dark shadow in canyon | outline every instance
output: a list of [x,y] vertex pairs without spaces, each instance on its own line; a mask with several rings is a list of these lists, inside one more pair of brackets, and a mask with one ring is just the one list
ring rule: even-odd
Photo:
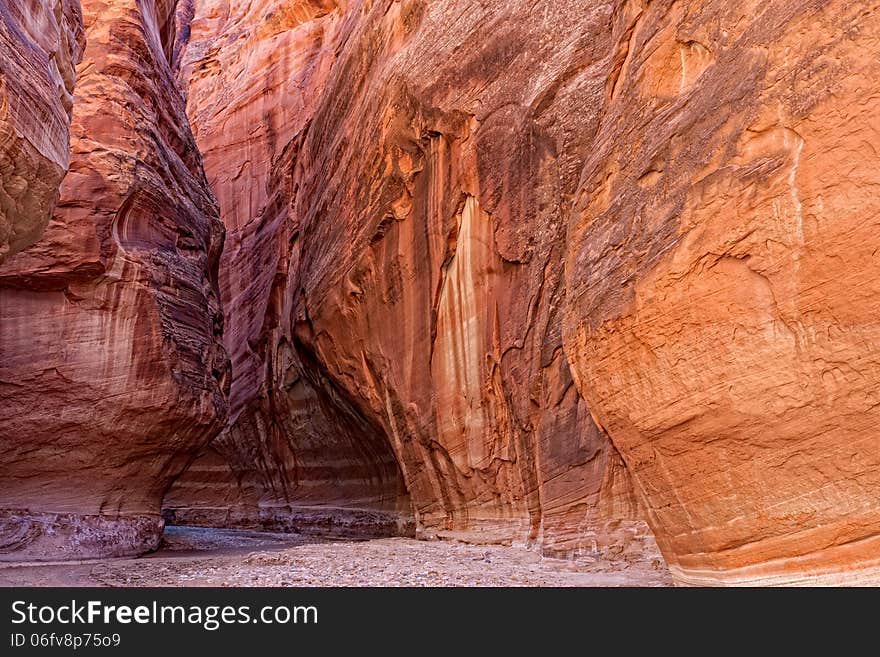
[[372,425],[352,401],[327,377],[306,346],[294,337],[295,348],[286,340],[280,341],[272,366],[283,367],[278,388],[271,384],[275,377],[268,376],[260,394],[191,464],[169,490],[162,505],[165,524],[209,527],[242,528],[320,536],[367,538],[414,535],[415,527],[409,497],[396,459],[383,430]]

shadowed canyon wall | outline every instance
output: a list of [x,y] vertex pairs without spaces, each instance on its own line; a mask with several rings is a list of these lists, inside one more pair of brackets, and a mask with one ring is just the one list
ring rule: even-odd
[[[138,553],[156,547],[161,536],[160,505],[164,492],[197,451],[220,430],[226,414],[224,379],[228,379],[228,360],[219,342],[222,319],[215,275],[224,235],[168,60],[173,46],[174,4],[158,0],[85,0],[82,4],[86,46],[77,77],[71,127],[70,173],[64,178],[56,210],[38,240],[0,265],[0,449],[3,453],[0,486],[0,559],[68,558]],[[54,149],[66,151],[62,133],[52,135]]]
[[293,194],[290,170],[297,159],[299,142],[321,98],[336,52],[356,19],[335,3],[323,1],[221,2],[182,4],[178,20],[189,37],[180,49],[181,85],[186,91],[189,116],[228,232],[220,269],[226,330],[224,340],[233,363],[229,422],[225,431],[179,480],[166,499],[166,517],[175,522],[321,532],[362,536],[412,533],[412,516],[400,470],[381,427],[364,415],[347,390],[334,384],[320,363],[297,350],[290,317],[296,296],[289,293],[286,280],[298,254],[287,207]]

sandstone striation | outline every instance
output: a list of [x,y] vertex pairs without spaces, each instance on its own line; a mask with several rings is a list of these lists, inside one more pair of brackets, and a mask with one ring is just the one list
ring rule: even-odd
[[[279,486],[258,473],[278,443],[291,447],[345,409],[364,421],[372,445],[391,444],[420,532],[472,540],[525,541],[570,554],[642,539],[640,500],[679,583],[865,581],[873,577],[876,525],[872,509],[876,328],[862,309],[873,308],[872,176],[867,168],[873,146],[871,78],[876,41],[866,8],[730,5],[706,3],[517,3],[366,2],[335,6],[297,3],[297,31],[334,29],[331,48],[315,44],[286,88],[310,90],[292,119],[250,141],[235,112],[223,111],[224,144],[205,131],[205,80],[191,74],[188,111],[208,149],[244,148],[257,159],[227,158],[209,171],[215,186],[244,185],[260,197],[222,208],[225,222],[271,254],[260,268],[231,267],[226,316],[237,367],[238,408],[261,408],[261,417],[243,411],[215,448],[236,454],[234,472],[257,491]],[[300,431],[279,426],[306,379],[326,410]],[[240,49],[222,49],[202,62],[218,63],[217,89],[245,76],[223,58],[252,62]],[[292,498],[310,488],[310,474],[287,466]],[[232,16],[228,4],[203,3],[206,14]],[[272,99],[279,82],[269,73],[258,90]],[[265,3],[260,16],[280,15]]]
[[[224,231],[207,184],[169,61],[174,48],[174,3],[166,0],[85,0],[82,4],[87,46],[78,71],[71,127],[70,171],[63,181],[57,208],[38,242],[9,258],[0,268],[0,452],[0,560],[131,555],[157,546],[161,533],[160,503],[165,491],[198,450],[214,437],[225,419],[228,360],[219,341],[222,324],[216,277]],[[61,151],[58,139],[44,142]],[[59,171],[66,156],[53,159]]]
[[531,546],[552,556],[597,555],[620,566],[651,563],[658,545],[678,584],[876,583],[880,578],[880,396],[878,198],[880,6],[870,2],[566,0],[83,0],[86,51],[74,77],[83,42],[78,5],[71,0],[33,0],[0,9],[0,218],[0,554],[10,558],[129,554],[155,547],[164,516],[173,523],[363,536],[412,535]]
[[319,363],[305,364],[295,348],[289,319],[293,299],[285,288],[287,272],[299,252],[293,245],[295,230],[285,209],[292,195],[290,171],[298,154],[298,143],[320,99],[342,38],[350,31],[355,16],[346,13],[344,4],[317,0],[251,2],[201,1],[182,7],[178,18],[189,39],[180,41],[181,85],[187,92],[187,108],[228,233],[220,269],[226,332],[223,339],[232,360],[229,424],[226,430],[180,479],[165,499],[166,515],[175,522],[240,527],[260,526],[265,528],[361,536],[411,533],[411,512],[399,468],[382,430],[372,425],[323,372]]
[[74,67],[81,57],[84,40],[82,21],[78,0],[30,0],[26,2],[4,2],[0,7],[0,262],[36,241],[48,222],[58,196],[59,186],[69,163],[69,125],[75,76]]
[[387,509],[411,506],[419,533],[477,541],[529,543],[568,556],[603,549],[643,551],[652,541],[623,463],[573,386],[561,338],[566,205],[598,121],[609,41],[607,8],[546,7],[535,22],[527,3],[422,3],[240,2],[197,0],[181,65],[189,113],[229,235],[222,268],[227,347],[233,360],[230,426],[171,491],[165,505],[176,521],[276,526],[301,507]]

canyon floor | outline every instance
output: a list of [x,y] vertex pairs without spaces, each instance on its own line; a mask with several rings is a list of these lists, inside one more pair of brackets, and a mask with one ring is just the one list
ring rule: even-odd
[[671,586],[671,578],[660,558],[630,559],[610,559],[599,556],[565,560],[542,557],[529,549],[505,546],[481,546],[449,541],[423,541],[401,538],[362,541],[318,539],[306,536],[238,530],[168,527],[160,550],[144,557],[100,560],[71,563],[19,564],[0,567],[0,586],[391,586]]

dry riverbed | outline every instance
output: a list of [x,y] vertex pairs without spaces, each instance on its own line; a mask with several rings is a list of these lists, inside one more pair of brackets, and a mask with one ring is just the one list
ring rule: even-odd
[[449,541],[422,541],[400,538],[360,541],[323,540],[303,536],[239,530],[169,527],[160,550],[143,557],[60,564],[9,565],[0,567],[0,586],[654,586],[671,585],[670,575],[659,559],[632,561],[584,558],[573,561],[545,558],[527,549],[502,546],[481,546]]

